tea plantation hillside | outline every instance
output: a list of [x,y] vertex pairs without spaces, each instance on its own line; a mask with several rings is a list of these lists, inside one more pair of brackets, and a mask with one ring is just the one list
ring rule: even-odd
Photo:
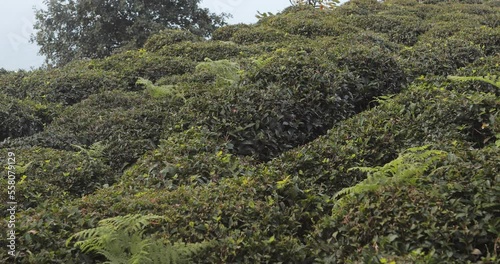
[[[287,8],[279,14],[263,16],[256,25],[229,25],[218,29],[208,41],[184,31],[166,30],[150,38],[141,49],[118,53],[103,59],[73,61],[64,67],[0,73],[0,162],[3,168],[0,214],[6,220],[12,219],[9,202],[16,201],[15,227],[1,221],[0,263],[200,263],[499,263],[500,241],[500,0],[439,1],[389,0],[353,0],[332,9],[316,9],[303,6]],[[11,247],[9,230],[16,230],[15,251]],[[7,196],[7,186],[15,186],[13,197]],[[9,166],[9,156],[16,164]]]

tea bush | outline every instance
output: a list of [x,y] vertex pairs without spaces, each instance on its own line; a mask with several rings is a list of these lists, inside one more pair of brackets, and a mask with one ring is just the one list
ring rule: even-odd
[[404,15],[371,14],[367,16],[354,16],[348,18],[351,23],[362,29],[387,34],[389,40],[393,42],[410,46],[414,45],[418,40],[419,36],[427,31],[428,26],[424,24],[423,20],[412,14]]
[[[40,146],[66,150],[75,150],[74,144],[86,148],[98,142],[104,146],[102,159],[118,171],[131,164],[145,152],[155,148],[164,129],[162,124],[169,110],[169,102],[162,103],[161,99],[155,100],[144,94],[130,93],[125,93],[118,91],[112,91],[94,95],[80,103],[66,109],[41,133],[20,140],[7,142],[5,146],[11,147],[20,146]],[[176,108],[174,103],[171,108]]]
[[[14,152],[16,162],[15,166],[16,180],[16,199],[18,211],[30,208],[35,208],[43,201],[50,199],[74,199],[82,195],[91,193],[106,184],[111,184],[116,180],[115,175],[109,166],[105,165],[99,158],[99,156],[93,156],[86,152],[76,152],[50,149],[46,148],[35,147],[33,148],[25,148],[3,149],[1,152],[5,158],[7,151]],[[1,177],[2,185],[6,187],[7,177]],[[6,196],[2,196],[3,201],[2,206],[6,206]],[[6,165],[6,159],[0,158],[1,163]],[[7,210],[2,210],[2,215],[5,216]]]
[[31,74],[26,71],[20,70],[16,72],[7,72],[3,74],[0,75],[0,92],[6,95],[7,95],[20,99],[24,99],[26,96],[25,91],[24,91],[20,89],[22,80],[25,76]]
[[195,42],[197,41],[201,41],[200,37],[188,31],[178,30],[166,29],[148,38],[148,39],[144,45],[144,49],[149,52],[155,52],[159,50],[165,46],[172,45],[172,44],[187,41]]
[[20,90],[27,97],[33,100],[43,102],[60,103],[64,105],[71,105],[79,102],[91,95],[106,90],[123,89],[127,87],[125,80],[120,79],[116,72],[109,72],[97,69],[89,69],[86,61],[76,61],[62,68],[57,68],[49,70],[37,70],[28,75],[24,76],[20,82],[20,86],[15,88]]
[[214,181],[216,182],[222,178],[228,178],[252,174],[253,168],[249,165],[254,163],[252,159],[248,157],[238,157],[230,154],[229,152],[232,148],[231,143],[218,140],[207,130],[197,127],[192,127],[185,131],[174,134],[166,139],[161,141],[157,149],[148,152],[135,163],[134,166],[125,172],[122,178],[123,183],[137,189],[141,190],[144,188],[161,188],[174,189],[182,185],[191,185],[202,184]]
[[56,115],[51,107],[43,104],[37,103],[27,99],[26,100],[22,100],[0,93],[0,100],[2,103],[0,106],[0,120],[2,120],[0,128],[0,141],[1,141],[7,138],[15,138],[29,136],[43,130],[46,124],[50,123],[55,115]]
[[433,144],[444,150],[448,149],[451,141],[458,145],[481,147],[485,144],[493,144],[495,132],[490,129],[495,123],[499,101],[495,95],[482,93],[465,94],[440,88],[421,86],[411,88],[407,91],[384,102],[379,106],[340,123],[330,130],[327,135],[307,145],[285,153],[278,159],[271,163],[281,169],[282,173],[304,178],[305,189],[315,185],[321,185],[324,191],[331,193],[352,185],[361,179],[361,174],[356,171],[347,171],[350,167],[365,166],[380,166],[395,158],[397,154],[406,149],[412,147]]
[[219,41],[230,41],[233,36],[235,32],[239,31],[241,29],[251,28],[251,26],[246,24],[243,24],[239,23],[241,24],[227,25],[219,28],[215,30],[212,34],[212,40]]
[[206,57],[212,60],[219,60],[237,57],[244,49],[236,44],[231,42],[213,41],[205,41],[203,42],[189,42],[181,43],[165,46],[158,51],[159,54],[163,56],[177,57],[181,57],[195,61],[199,62],[205,60]]
[[445,75],[454,74],[458,68],[465,66],[484,56],[484,52],[480,46],[465,40],[454,38],[448,38],[446,39],[433,39],[419,42],[414,46],[410,48],[406,48],[401,51],[402,62],[410,75],[415,77],[431,73],[435,75]]
[[498,220],[494,219],[498,212],[497,201],[500,197],[499,189],[490,183],[498,182],[499,173],[497,164],[500,160],[497,147],[489,147],[484,149],[465,152],[458,152],[456,157],[440,165],[437,169],[429,171],[414,184],[383,185],[374,191],[368,191],[352,196],[346,204],[333,210],[331,215],[318,222],[312,239],[321,263],[342,262],[350,261],[375,262],[383,259],[400,261],[402,256],[407,256],[403,259],[429,263],[445,262],[462,263],[484,259],[484,263],[495,263],[492,255],[496,251],[498,236]]
[[244,28],[240,29],[233,34],[230,40],[238,44],[252,44],[266,42],[281,42],[287,37],[285,32],[266,27],[259,26],[251,28],[253,27]]
[[104,70],[107,72],[116,72],[121,78],[121,80],[127,81],[127,90],[135,90],[139,89],[134,85],[138,78],[143,78],[155,81],[164,76],[181,74],[193,72],[196,63],[185,58],[180,58],[173,56],[164,56],[141,49],[142,50],[129,51],[121,53],[108,57],[96,62],[90,63],[91,67]]
[[[17,256],[11,259],[6,252],[6,239],[0,234],[0,263],[100,263],[103,257],[64,244],[76,232],[97,227],[100,220],[118,216],[157,214],[166,220],[152,227],[152,237],[176,243],[211,243],[194,257],[193,263],[449,263],[493,263],[498,260],[498,149],[500,145],[498,25],[498,1],[467,2],[391,0],[383,2],[372,0],[354,0],[333,9],[324,10],[301,6],[291,7],[276,15],[263,16],[255,25],[235,25],[219,28],[210,40],[203,40],[181,31],[167,31],[151,37],[143,49],[121,52],[104,59],[75,61],[65,67],[13,72],[0,71],[0,127],[2,152],[15,151],[18,156],[16,195],[21,209],[16,213]],[[426,151],[407,153],[423,146],[428,146]],[[0,228],[8,229],[4,220]]]
[[317,10],[310,7],[298,7],[289,11],[285,10],[280,16],[272,16],[260,22],[262,25],[281,30],[289,34],[298,35],[312,38],[320,36],[338,36],[348,32],[354,33],[361,30],[353,25],[344,22],[339,19],[332,18],[330,11]]
[[[50,263],[56,261],[70,264],[75,263],[88,264],[95,263],[96,259],[82,253],[78,251],[65,246],[65,242],[60,238],[68,238],[76,231],[81,230],[81,226],[88,229],[88,225],[93,225],[94,221],[92,217],[84,217],[78,207],[72,204],[71,198],[64,194],[62,190],[58,189],[54,189],[54,186],[47,186],[40,182],[37,191],[43,190],[47,193],[53,191],[55,195],[49,198],[42,196],[37,198],[39,205],[35,208],[18,211],[15,230],[17,235],[16,248],[17,253],[15,258],[17,262],[26,263]],[[5,237],[2,236],[2,241],[0,241],[0,260],[4,262],[12,261],[12,257],[8,255],[6,250],[7,246]],[[7,221],[0,221],[0,227],[4,230],[8,230]]]

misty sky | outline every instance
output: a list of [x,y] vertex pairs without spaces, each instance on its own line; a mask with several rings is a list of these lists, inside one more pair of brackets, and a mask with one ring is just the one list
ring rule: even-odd
[[[44,58],[37,55],[39,48],[34,44],[29,43],[30,36],[33,32],[32,26],[34,22],[34,6],[38,9],[44,8],[43,0],[0,0],[0,41],[0,68],[11,70],[36,68],[42,65]],[[254,18],[258,11],[263,12],[278,12],[290,5],[288,0],[202,0],[201,6],[208,8],[213,12],[218,13],[224,12],[232,14],[233,18],[229,19],[229,24],[240,23],[254,23],[258,19]]]

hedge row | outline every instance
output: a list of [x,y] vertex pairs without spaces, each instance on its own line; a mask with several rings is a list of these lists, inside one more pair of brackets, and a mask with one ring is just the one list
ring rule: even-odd
[[[464,210],[476,210],[479,215],[495,215],[495,209],[480,206],[498,198],[492,185],[482,184],[488,179],[492,182],[498,174],[494,165],[498,158],[495,140],[488,140],[483,150],[471,150],[472,146],[481,147],[477,143],[500,131],[497,120],[498,98],[490,94],[471,92],[466,94],[444,89],[420,86],[387,100],[381,105],[338,124],[327,135],[303,147],[289,152],[271,163],[252,168],[236,157],[228,156],[219,142],[209,143],[210,132],[196,129],[163,143],[164,147],[147,155],[137,166],[130,170],[121,185],[101,190],[81,200],[82,218],[88,221],[128,213],[151,213],[168,216],[168,223],[160,232],[172,241],[181,240],[189,242],[219,241],[195,260],[201,263],[210,263],[215,261],[249,263],[272,261],[293,262],[308,262],[317,257],[341,261],[349,259],[363,261],[363,257],[373,258],[373,241],[381,247],[380,256],[388,258],[405,257],[409,260],[412,251],[421,247],[426,254],[433,251],[432,259],[459,262],[473,257],[468,250],[476,248],[485,254],[487,249],[493,252],[495,233],[484,228],[495,224],[491,217],[478,218],[473,214],[466,215],[475,223],[467,226],[473,233],[467,233],[465,227],[458,230],[451,225],[445,230],[441,221],[448,220],[458,222],[464,220],[458,214]],[[379,190],[379,198],[367,200],[369,196],[360,196],[346,205],[347,210],[355,207],[354,203],[368,203],[367,209],[350,214],[357,219],[366,219],[372,210],[379,210],[381,219],[377,221],[352,222],[352,226],[344,223],[335,215],[327,217],[334,204],[328,197],[345,187],[352,186],[365,177],[361,172],[347,170],[357,166],[381,166],[396,158],[405,148],[429,144],[459,156],[435,178],[444,189],[436,196],[428,198],[426,181],[416,186],[387,186]],[[456,203],[446,202],[439,208],[447,208],[446,215],[426,214],[439,202],[450,201],[447,195],[474,194],[478,187],[487,195],[478,197],[477,203],[465,206],[467,196]],[[394,217],[398,212],[422,217],[417,229],[404,229],[410,218]],[[436,232],[441,232],[440,236],[456,237],[457,243],[440,244],[448,240],[436,240]],[[348,236],[350,240],[337,240],[330,230],[339,230],[341,236]],[[383,194],[390,190],[402,194],[388,199]],[[481,128],[476,125],[486,123],[483,135],[476,135],[474,131]],[[428,209],[411,207],[411,199],[419,199],[419,205]],[[390,229],[384,222],[402,225],[400,229]],[[367,232],[357,234],[363,230],[377,230],[378,238]],[[407,211],[394,211],[393,204],[404,204],[399,209]],[[226,174],[236,173],[239,177],[221,178]],[[475,173],[477,181],[469,182],[469,176]],[[481,171],[472,172],[481,163]],[[364,223],[363,229],[359,229],[356,223]],[[469,240],[468,244],[461,243],[463,239]],[[186,183],[176,186],[175,181]],[[230,170],[236,167],[241,173]],[[51,244],[58,240],[55,235]],[[401,240],[392,235],[406,238]],[[183,145],[179,142],[192,143]]]
[[7,138],[18,138],[32,135],[43,130],[46,124],[50,123],[55,116],[57,107],[54,107],[38,103],[27,99],[22,100],[0,93],[0,100],[2,103],[0,106],[0,120],[2,120],[0,128],[0,141],[1,141]]
[[147,150],[155,149],[164,130],[163,122],[171,109],[176,109],[175,103],[164,99],[155,99],[144,93],[125,93],[118,91],[110,91],[91,96],[87,99],[64,110],[43,132],[27,137],[2,143],[4,147],[26,147],[39,146],[64,150],[77,150],[79,146],[87,149],[94,144],[100,144],[102,148],[102,156],[99,158],[117,170],[121,170],[135,162]]
[[[77,152],[69,151],[57,150],[46,148],[35,147],[33,148],[1,148],[2,157],[0,161],[3,164],[7,164],[8,151],[15,154],[15,170],[11,170],[15,175],[16,189],[15,200],[17,203],[18,212],[34,208],[44,201],[51,200],[56,200],[61,201],[78,198],[83,195],[88,194],[105,185],[110,185],[115,182],[116,176],[113,172],[110,167],[104,164],[98,155],[91,151],[81,151]],[[2,195],[2,216],[5,217],[8,212],[5,210],[8,200],[7,195]],[[7,186],[7,177],[1,177],[2,186]]]

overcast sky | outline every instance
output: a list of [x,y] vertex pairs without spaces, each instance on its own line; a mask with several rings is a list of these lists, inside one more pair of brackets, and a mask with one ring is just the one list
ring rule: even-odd
[[[0,37],[0,68],[4,68],[8,70],[12,70],[36,68],[42,65],[44,58],[37,55],[39,48],[34,44],[29,43],[30,36],[33,32],[32,26],[34,22],[34,6],[38,9],[44,8],[43,0],[0,0]],[[264,12],[278,12],[289,6],[289,0],[202,0],[202,7],[208,8],[213,12],[218,13],[225,12],[234,15],[228,22],[231,24],[240,23],[255,23],[257,11]]]

